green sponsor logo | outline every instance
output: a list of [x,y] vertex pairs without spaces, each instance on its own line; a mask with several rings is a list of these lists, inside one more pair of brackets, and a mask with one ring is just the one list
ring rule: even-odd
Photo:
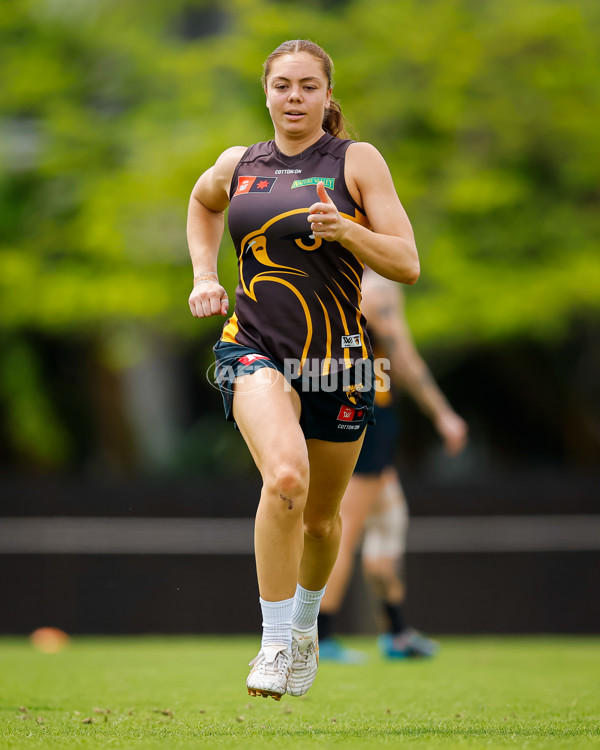
[[316,185],[321,181],[328,190],[334,190],[335,178],[312,177],[307,179],[299,180],[295,180],[292,184],[291,189],[306,186],[312,185]]

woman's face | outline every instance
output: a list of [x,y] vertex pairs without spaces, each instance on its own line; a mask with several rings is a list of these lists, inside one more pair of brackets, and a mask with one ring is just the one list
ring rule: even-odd
[[281,55],[273,61],[266,83],[266,101],[275,129],[291,136],[301,136],[319,131],[322,126],[324,109],[330,105],[331,91],[321,61],[306,52]]

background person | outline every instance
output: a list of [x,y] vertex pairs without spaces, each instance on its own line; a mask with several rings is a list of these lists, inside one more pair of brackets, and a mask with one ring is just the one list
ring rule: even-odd
[[[376,393],[375,406],[376,426],[368,428],[360,457],[341,504],[342,534],[339,553],[322,602],[319,618],[320,658],[348,662],[365,661],[365,654],[344,647],[334,636],[335,617],[340,608],[352,574],[355,553],[363,532],[362,563],[365,576],[381,604],[386,631],[379,640],[382,651],[387,657],[430,656],[437,650],[437,644],[408,625],[404,609],[406,590],[403,573],[406,535],[408,524],[408,506],[393,462],[398,432],[397,409],[393,390],[381,390]],[[405,317],[403,295],[400,286],[366,268],[363,279],[362,309],[367,319],[369,333],[376,357],[389,358],[392,384],[406,389],[432,421],[444,442],[446,452],[454,457],[466,446],[468,430],[465,421],[454,412],[441,392],[415,346]]]
[[[339,106],[332,98],[332,65],[329,56],[313,42],[295,40],[280,45],[265,61],[263,82],[275,140],[226,150],[198,181],[191,195],[188,219],[188,238],[195,280],[189,303],[193,315],[200,317],[228,314],[227,294],[217,278],[217,259],[227,205],[229,229],[236,249],[240,278],[236,293],[236,305],[215,348],[217,371],[227,418],[238,426],[261,474],[263,485],[255,523],[255,554],[263,623],[261,648],[246,682],[249,694],[280,699],[283,694],[303,695],[314,681],[318,660],[316,619],[321,598],[337,555],[341,530],[339,504],[358,458],[365,426],[371,418],[374,388],[352,380],[359,365],[372,355],[359,305],[363,263],[400,282],[415,283],[420,271],[412,227],[400,203],[384,159],[372,145],[346,140]],[[290,358],[314,374],[308,385],[299,378],[289,382],[283,373]],[[322,381],[350,374],[350,381],[327,393]]]

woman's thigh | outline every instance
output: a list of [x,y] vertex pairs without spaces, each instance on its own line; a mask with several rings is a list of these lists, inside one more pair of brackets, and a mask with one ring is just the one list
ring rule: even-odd
[[264,479],[284,463],[290,462],[299,464],[307,471],[308,461],[306,443],[299,422],[301,408],[298,394],[290,387],[282,373],[274,369],[263,368],[235,382],[233,402],[233,416],[258,468]]
[[307,441],[310,470],[310,480],[307,504],[305,515],[306,519],[329,519],[337,516],[341,501],[357,461],[364,437],[364,433],[358,440],[347,442],[332,442],[313,439]]

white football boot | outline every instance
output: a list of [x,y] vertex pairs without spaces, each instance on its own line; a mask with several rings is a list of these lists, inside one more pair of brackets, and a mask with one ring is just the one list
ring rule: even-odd
[[292,696],[300,696],[305,694],[313,684],[317,672],[319,657],[319,652],[317,624],[305,631],[292,628],[292,662],[287,684],[287,693]]
[[292,661],[292,652],[288,645],[267,645],[262,647],[258,655],[250,662],[251,670],[246,682],[249,695],[254,696],[271,697],[278,701],[286,693],[288,678]]

